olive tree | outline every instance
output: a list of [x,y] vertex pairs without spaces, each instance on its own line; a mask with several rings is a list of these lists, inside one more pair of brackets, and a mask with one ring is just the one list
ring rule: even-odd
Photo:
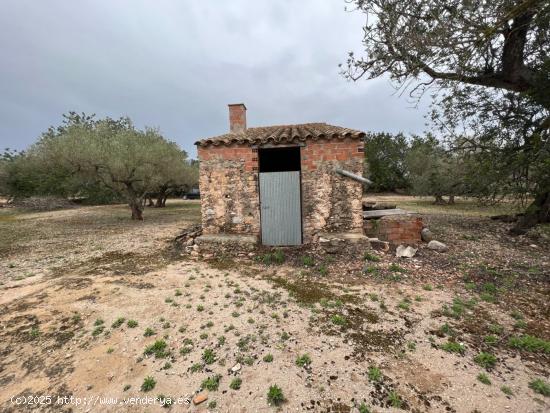
[[[472,156],[481,151],[505,165],[510,163],[530,169],[533,164],[544,165],[549,161],[539,159],[547,155],[550,101],[550,2],[542,0],[473,0],[413,0],[404,2],[399,0],[356,0],[349,1],[368,16],[363,39],[366,55],[358,58],[351,52],[344,73],[349,79],[374,78],[387,74],[402,91],[407,90],[412,97],[419,98],[428,90],[436,108],[434,113],[439,125],[444,125],[445,137],[452,143],[451,147],[463,147],[464,137],[469,136]],[[547,222],[550,218],[550,189],[543,173],[537,173],[538,181],[527,186],[533,201],[526,211],[525,217],[518,225],[524,229],[539,222]],[[476,135],[470,128],[458,132],[446,125],[448,116],[458,102],[461,106],[458,115],[476,123]],[[496,116],[485,112],[491,99],[497,110]],[[534,108],[533,116],[524,116],[523,107]],[[519,150],[520,156],[514,156],[510,150],[515,147]],[[489,137],[493,143],[489,145],[482,144]],[[509,124],[511,118],[515,126]]]
[[409,146],[407,140],[403,134],[377,133],[368,133],[365,139],[365,145],[367,149],[365,152],[366,172],[373,185],[369,188],[378,191],[394,191],[398,189],[407,189],[409,185],[405,160]]
[[44,192],[60,192],[59,188],[51,186],[52,182],[62,181],[63,192],[75,191],[87,184],[98,183],[126,200],[132,212],[132,219],[143,220],[143,199],[147,193],[154,191],[169,178],[171,171],[175,180],[179,179],[180,170],[186,162],[187,154],[174,143],[166,140],[158,131],[149,127],[138,131],[128,118],[96,120],[93,116],[79,115],[70,113],[61,127],[49,129],[26,153],[21,166],[41,173],[47,179],[53,179]]

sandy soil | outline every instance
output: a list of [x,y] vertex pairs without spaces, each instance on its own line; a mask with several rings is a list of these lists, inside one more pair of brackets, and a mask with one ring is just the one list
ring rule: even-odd
[[[371,412],[545,412],[550,408],[549,398],[529,388],[534,379],[548,380],[550,362],[549,289],[550,248],[544,237],[509,239],[503,226],[478,216],[431,214],[423,216],[438,238],[450,245],[449,253],[439,254],[422,247],[415,258],[407,260],[371,251],[366,261],[362,256],[343,263],[339,257],[315,257],[307,267],[302,264],[307,251],[286,251],[284,264],[262,265],[260,260],[221,258],[205,262],[180,255],[169,242],[183,228],[198,220],[197,202],[177,202],[165,210],[147,210],[145,223],[131,223],[124,207],[94,207],[35,214],[7,211],[0,216],[0,411],[153,412],[176,411],[262,412],[273,411],[357,412],[360,406]],[[187,403],[201,388],[206,378],[219,376],[219,389],[207,391],[208,400],[197,406]],[[510,338],[528,335],[541,339],[531,351],[510,347]],[[281,387],[285,400],[279,407],[268,404],[267,393],[272,384]],[[481,351],[496,356],[485,368],[474,361]],[[153,378],[154,387],[146,392],[142,387],[147,376]],[[460,352],[444,351],[448,342],[459,346]],[[172,406],[160,406],[165,396],[173,399]],[[230,385],[238,377],[242,381],[239,390]],[[485,374],[491,383],[483,384],[477,376]],[[157,341],[157,353],[145,349]]]

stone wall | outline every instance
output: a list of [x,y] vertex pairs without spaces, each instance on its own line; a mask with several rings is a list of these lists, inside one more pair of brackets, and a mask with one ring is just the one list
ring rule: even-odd
[[[362,184],[349,178],[336,174],[334,169],[341,168],[362,176],[363,170],[363,143],[358,140],[349,139],[341,140],[331,140],[309,141],[301,148],[302,212],[304,243],[316,242],[320,234],[348,232],[362,234],[363,229],[362,208]],[[249,146],[233,144],[229,146],[215,146],[197,147],[200,161],[200,180],[202,225],[204,234],[214,234],[221,233],[258,235],[260,231],[260,224],[257,151]]]
[[316,242],[320,233],[336,233],[343,232],[362,233],[363,229],[362,206],[362,184],[347,177],[336,174],[335,169],[344,169],[359,175],[363,175],[363,142],[347,138],[346,140],[337,140],[309,142],[302,149],[302,199],[304,243]]
[[198,154],[200,161],[200,172],[199,183],[201,194],[201,210],[203,234],[214,234],[221,233],[258,235],[260,230],[259,201],[257,186],[257,153],[247,146],[233,145],[231,146],[211,146],[198,148]]

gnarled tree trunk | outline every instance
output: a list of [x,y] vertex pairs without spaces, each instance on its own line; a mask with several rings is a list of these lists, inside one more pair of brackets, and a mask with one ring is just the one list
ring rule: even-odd
[[143,209],[142,205],[138,202],[133,202],[129,204],[132,212],[132,220],[143,220]]
[[515,226],[510,230],[511,234],[516,235],[524,234],[531,228],[540,223],[546,223],[550,222],[550,191],[545,191],[537,194],[534,200],[526,210],[524,215],[520,217]]
[[435,199],[434,204],[437,205],[442,205],[446,204],[446,203],[443,198],[442,195],[434,195]]
[[448,200],[448,204],[452,204],[451,205],[455,204],[455,197],[454,195],[450,195]]

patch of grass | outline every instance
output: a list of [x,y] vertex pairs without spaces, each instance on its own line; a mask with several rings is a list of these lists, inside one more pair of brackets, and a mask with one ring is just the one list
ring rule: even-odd
[[152,390],[156,385],[156,381],[153,377],[149,376],[147,376],[144,380],[141,386],[141,391],[146,392]]
[[393,263],[388,267],[389,271],[393,272],[402,273],[406,273],[407,271],[406,269],[402,267],[395,263]]
[[513,392],[511,388],[507,386],[504,385],[500,387],[500,389],[501,391],[508,396],[512,396],[513,394]]
[[204,310],[204,306],[199,304],[196,309],[197,309],[198,312],[203,312]]
[[195,363],[190,367],[190,371],[193,373],[195,373],[203,370],[204,366],[202,363]]
[[465,350],[465,346],[462,344],[455,341],[448,341],[448,342],[441,345],[440,346],[441,349],[448,352],[453,353],[455,353],[464,354]]
[[217,406],[217,401],[213,400],[209,402],[208,407],[210,409],[215,409]]
[[497,360],[495,356],[492,354],[484,352],[480,352],[477,356],[474,357],[474,362],[483,367],[487,369],[489,369],[495,366]]
[[126,384],[125,386],[124,384],[123,391],[128,391],[131,387],[131,385],[130,384]]
[[378,367],[372,366],[368,368],[367,375],[369,381],[373,382],[377,382],[381,381],[382,377],[382,373],[380,369]]
[[36,327],[32,327],[30,331],[29,330],[29,335],[32,340],[37,339],[40,335],[40,330]]
[[484,342],[489,345],[495,345],[498,341],[498,337],[495,335],[488,335],[484,337]]
[[210,391],[214,391],[218,390],[219,384],[221,380],[222,376],[220,375],[217,375],[209,377],[202,382],[201,387],[202,387]]
[[272,354],[268,354],[264,356],[263,359],[264,362],[270,363],[272,362],[274,358]]
[[490,385],[491,383],[491,381],[488,376],[484,373],[480,373],[477,377],[477,380],[486,385]]
[[297,366],[302,367],[306,367],[310,365],[312,360],[308,354],[303,354],[297,358],[295,362]]
[[214,363],[216,359],[216,355],[213,349],[205,349],[202,355],[202,359],[206,364],[210,364]]
[[364,259],[365,260],[371,262],[379,262],[381,261],[380,257],[367,251],[368,252],[365,252],[363,257]]
[[112,323],[111,328],[115,329],[120,327],[126,320],[124,317],[119,317]]
[[302,256],[301,259],[302,265],[306,267],[312,267],[315,265],[314,258],[310,256]]
[[135,320],[131,320],[133,319],[129,320],[128,319],[127,326],[129,328],[136,328],[138,326],[138,322]]
[[338,314],[333,314],[330,318],[331,322],[336,325],[342,326],[346,324],[346,318]]
[[182,294],[181,290],[177,289],[176,290],[174,295],[177,296],[181,296]]
[[504,329],[504,327],[498,324],[490,324],[488,327],[488,328],[491,333],[499,335],[503,333]]
[[407,299],[403,299],[405,300],[400,301],[398,305],[398,308],[403,310],[408,311],[410,308],[410,301]]
[[242,382],[242,379],[238,377],[235,377],[231,382],[229,386],[232,390],[239,390],[241,386]]
[[155,358],[164,358],[168,356],[169,355],[169,351],[167,349],[167,343],[163,340],[162,339],[156,341],[152,344],[146,347],[144,351],[144,355],[155,355]]
[[357,407],[359,413],[371,413],[371,412],[367,405],[363,402]]
[[400,397],[396,392],[392,390],[388,394],[388,399],[392,407],[400,409],[401,408],[403,403]]
[[97,328],[96,326],[92,332],[92,336],[97,336],[101,334],[104,330],[105,329],[104,325],[98,325]]
[[267,399],[268,403],[272,405],[277,406],[281,405],[285,400],[285,398],[282,390],[279,386],[275,385],[271,385],[267,393]]
[[433,286],[430,284],[424,284],[422,288],[426,291],[433,291]]
[[533,352],[540,352],[550,354],[550,341],[547,341],[534,336],[526,335],[520,336],[514,336],[509,339],[508,344],[510,347],[526,351]]
[[155,335],[156,333],[152,328],[148,327],[145,330],[143,335],[146,337],[149,337]]
[[541,379],[535,379],[529,383],[529,388],[530,388],[537,393],[538,393],[546,397],[550,396],[550,387],[549,383]]

